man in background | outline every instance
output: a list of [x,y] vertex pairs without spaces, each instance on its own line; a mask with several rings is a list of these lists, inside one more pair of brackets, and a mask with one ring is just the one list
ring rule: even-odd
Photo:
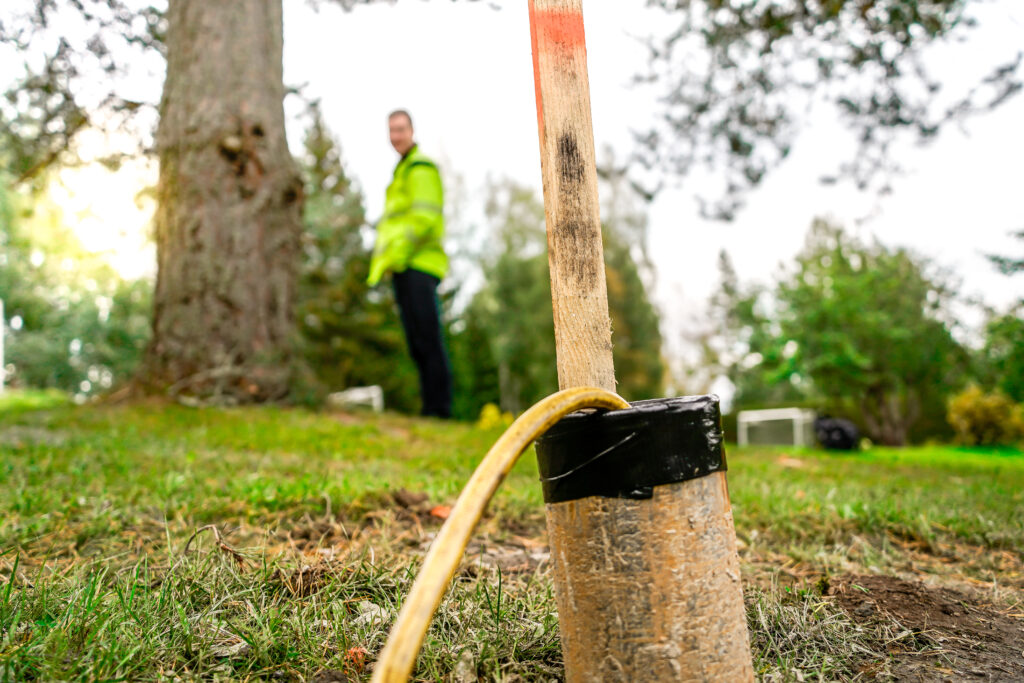
[[443,190],[439,171],[435,163],[421,153],[413,138],[413,128],[410,115],[404,109],[391,112],[388,119],[391,144],[401,157],[394,171],[392,180],[387,189],[384,215],[377,226],[377,235],[368,281],[371,286],[377,284],[385,274],[390,273],[408,346],[419,373],[423,415],[444,418],[451,417],[451,372],[442,336],[437,288],[448,269],[448,259],[442,247],[444,229],[443,208]]

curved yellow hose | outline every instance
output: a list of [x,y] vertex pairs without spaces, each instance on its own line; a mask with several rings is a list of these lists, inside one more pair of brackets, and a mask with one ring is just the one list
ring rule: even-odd
[[599,388],[582,387],[564,390],[551,395],[532,406],[509,427],[492,447],[472,475],[430,548],[419,574],[400,612],[386,644],[375,666],[371,683],[397,683],[406,681],[411,672],[431,620],[460,561],[471,536],[487,504],[511,468],[530,444],[568,413],[587,408],[612,410],[629,408],[629,404],[616,394]]

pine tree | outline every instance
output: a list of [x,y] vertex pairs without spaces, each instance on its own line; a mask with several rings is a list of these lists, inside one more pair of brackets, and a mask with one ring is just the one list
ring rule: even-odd
[[[548,261],[545,246],[543,206],[532,190],[510,183],[490,187],[488,214],[495,235],[493,251],[484,257],[485,285],[473,298],[465,314],[467,325],[477,325],[489,340],[490,360],[497,371],[501,408],[514,413],[523,411],[536,401],[558,389]],[[631,400],[656,397],[663,391],[665,369],[662,357],[658,314],[650,300],[628,241],[620,237],[615,224],[604,226],[605,251],[610,313],[613,324],[613,352],[619,393]]]
[[167,10],[167,69],[156,141],[160,164],[155,221],[158,269],[154,298],[153,334],[140,379],[152,389],[217,401],[256,401],[282,399],[291,391],[295,302],[301,227],[302,186],[285,137],[282,64],[283,19],[280,0],[240,0],[228,3],[199,0],[171,0]]

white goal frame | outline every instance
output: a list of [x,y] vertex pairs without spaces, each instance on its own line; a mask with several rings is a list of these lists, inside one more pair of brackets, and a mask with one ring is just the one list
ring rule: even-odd
[[793,446],[803,446],[814,445],[806,443],[805,437],[807,425],[813,425],[816,415],[813,410],[797,408],[778,408],[772,409],[740,411],[737,415],[737,441],[740,446],[749,445],[749,427],[751,423],[772,421],[791,420],[793,425]]

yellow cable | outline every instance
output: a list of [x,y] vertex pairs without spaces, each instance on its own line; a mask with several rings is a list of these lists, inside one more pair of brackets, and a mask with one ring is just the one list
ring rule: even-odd
[[488,502],[519,457],[532,442],[569,413],[586,408],[613,410],[629,408],[629,404],[616,394],[599,388],[580,387],[564,390],[547,397],[530,408],[509,427],[487,453],[463,490],[426,556],[423,565],[375,666],[371,683],[400,683],[408,679],[432,618],[460,561],[471,536]]

